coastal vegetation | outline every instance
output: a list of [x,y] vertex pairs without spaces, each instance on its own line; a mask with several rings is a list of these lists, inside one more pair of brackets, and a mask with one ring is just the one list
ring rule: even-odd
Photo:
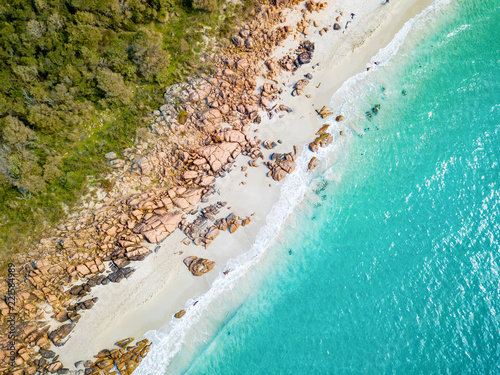
[[164,88],[207,69],[211,49],[215,40],[224,43],[239,18],[249,14],[241,9],[253,7],[252,1],[236,5],[215,0],[127,0],[123,1],[91,0],[44,1],[13,0],[0,5],[0,259],[3,266],[28,249],[42,234],[64,217],[73,204],[87,191],[90,183],[107,189],[112,183],[105,178],[111,170],[102,155],[112,151],[120,155],[121,151],[146,136],[151,114],[160,104]]

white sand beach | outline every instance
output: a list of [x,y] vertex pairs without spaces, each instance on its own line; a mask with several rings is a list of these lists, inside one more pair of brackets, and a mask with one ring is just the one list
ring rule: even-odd
[[[72,369],[72,364],[85,358],[90,358],[104,348],[111,348],[116,341],[129,337],[140,340],[146,331],[159,328],[172,320],[175,313],[184,308],[188,300],[193,299],[207,291],[216,277],[224,271],[228,260],[248,251],[261,227],[266,224],[266,217],[279,197],[281,184],[266,176],[268,168],[262,164],[257,168],[248,167],[245,172],[241,171],[241,166],[248,166],[248,158],[239,155],[232,170],[223,178],[217,179],[216,186],[217,194],[212,195],[207,203],[200,204],[199,209],[222,200],[228,202],[217,217],[224,217],[232,212],[241,217],[251,216],[251,223],[231,234],[227,231],[219,235],[206,249],[200,246],[182,244],[185,235],[178,230],[161,243],[160,249],[141,262],[131,264],[136,270],[130,278],[117,283],[93,288],[90,296],[99,298],[93,309],[83,312],[82,316],[65,345],[54,349],[65,366]],[[291,152],[294,145],[301,149],[314,139],[314,135],[324,122],[314,110],[328,104],[333,94],[349,77],[366,70],[371,58],[383,47],[387,45],[406,22],[431,4],[432,0],[392,0],[385,5],[379,0],[331,0],[324,12],[308,14],[308,18],[319,21],[319,27],[310,27],[310,35],[291,37],[275,51],[275,56],[279,57],[298,46],[300,40],[309,40],[315,43],[315,51],[311,63],[302,66],[294,74],[286,73],[277,80],[284,90],[278,103],[290,107],[292,111],[269,119],[265,115],[261,124],[255,126],[249,134],[262,140],[281,141],[275,149],[263,151],[266,161],[273,152]],[[184,258],[193,255],[216,261],[216,266],[211,272],[199,277],[193,276],[182,262]],[[311,73],[313,77],[301,96],[291,97],[292,86],[307,73]],[[295,11],[289,13],[286,23],[295,27],[302,15],[303,3]],[[341,11],[342,30],[334,31],[332,27]],[[318,31],[326,26],[330,30],[321,37]],[[265,79],[259,79],[258,84],[264,83]],[[334,115],[340,114],[333,107]]]

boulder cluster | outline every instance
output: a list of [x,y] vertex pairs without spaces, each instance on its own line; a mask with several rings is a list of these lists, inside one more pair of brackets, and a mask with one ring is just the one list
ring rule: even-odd
[[281,181],[287,174],[291,173],[295,170],[296,164],[296,158],[298,150],[297,146],[294,146],[293,151],[285,154],[275,153],[271,154],[271,160],[265,163],[271,171],[267,175],[271,177],[276,181]]
[[117,374],[116,370],[118,370],[119,374],[126,375],[132,374],[142,360],[149,352],[151,345],[147,339],[143,339],[132,346],[130,344],[135,340],[132,338],[128,338],[117,342],[114,344],[119,348],[101,350],[98,354],[94,356],[95,360],[81,361],[77,363],[77,368],[82,366],[85,368],[84,375],[96,375]]
[[295,71],[302,65],[310,63],[312,59],[313,53],[315,48],[314,43],[307,40],[300,43],[299,47],[292,53],[286,55],[278,61],[282,68],[287,71]]

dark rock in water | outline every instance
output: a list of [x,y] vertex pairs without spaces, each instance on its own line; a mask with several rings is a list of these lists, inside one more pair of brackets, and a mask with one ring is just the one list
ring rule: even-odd
[[314,78],[313,77],[311,73],[307,73],[304,77],[310,80],[310,79]]
[[406,90],[402,90],[402,92],[401,92],[403,96],[406,96],[407,95],[407,91]]
[[381,106],[380,104],[376,104],[371,110],[374,114],[378,114],[378,112]]
[[340,30],[341,28],[340,24],[336,23],[335,23],[333,27],[334,30]]

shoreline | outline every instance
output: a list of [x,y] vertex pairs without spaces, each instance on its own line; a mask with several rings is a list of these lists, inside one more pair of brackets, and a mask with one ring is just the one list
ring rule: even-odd
[[[107,197],[89,217],[90,226],[82,219],[65,227],[65,231],[77,235],[51,239],[64,249],[84,245],[77,232],[92,227],[86,232],[90,237],[95,233],[106,238],[95,240],[103,252],[94,254],[83,253],[73,257],[69,267],[52,266],[43,259],[33,263],[34,272],[28,271],[29,280],[41,293],[35,295],[46,303],[40,308],[42,319],[35,322],[41,327],[47,343],[42,346],[51,350],[59,361],[51,366],[83,372],[82,360],[89,359],[106,348],[112,348],[114,343],[127,337],[134,337],[138,342],[146,332],[164,327],[173,320],[181,323],[172,315],[193,305],[195,300],[209,291],[219,276],[231,271],[227,267],[228,261],[248,252],[260,232],[267,224],[268,216],[281,195],[281,179],[287,175],[279,163],[264,165],[273,153],[284,153],[295,169],[295,160],[325,122],[315,111],[328,105],[333,95],[347,79],[366,69],[374,55],[389,42],[405,23],[426,8],[432,1],[404,3],[396,0],[386,5],[376,3],[367,5],[362,1],[337,0],[321,11],[305,10],[303,2],[283,10],[278,7],[271,12],[270,30],[277,30],[276,45],[282,41],[281,45],[271,51],[255,49],[252,62],[241,70],[239,65],[245,58],[236,61],[228,58],[214,77],[205,77],[193,85],[181,84],[170,87],[178,97],[201,97],[209,83],[208,96],[200,106],[201,110],[211,108],[200,115],[195,104],[186,104],[181,111],[172,113],[174,106],[170,103],[155,111],[162,115],[152,127],[157,134],[153,154],[131,164],[140,175],[123,177],[114,199]],[[211,86],[224,81],[233,68],[243,80],[245,95],[237,109],[234,101],[226,125],[219,116],[225,104],[209,103]],[[270,72],[264,79],[264,60],[294,55],[301,40],[316,44],[311,60],[292,72],[279,69],[279,73]],[[214,211],[205,216],[205,225],[214,222],[209,233],[215,233],[212,239],[203,231],[205,247],[192,245],[200,238],[186,238],[189,229],[200,215],[200,210],[208,207]],[[112,275],[119,271],[121,283],[95,284],[76,298],[60,297],[100,274]],[[194,277],[183,261],[190,255],[215,262],[215,268],[201,277]],[[169,190],[157,188],[171,181],[166,175],[181,158],[184,163],[177,173],[182,184]],[[50,337],[51,342],[60,341],[61,346],[51,346],[47,333],[69,319],[72,328],[61,339]],[[200,160],[203,151],[219,145],[232,146],[229,157],[214,161],[212,152]],[[229,218],[232,213],[236,216],[236,232],[216,229],[215,218]],[[167,220],[164,234],[145,225],[157,217]],[[83,295],[93,299],[81,316],[70,302],[82,301]],[[60,289],[52,292],[37,281],[51,274],[60,275],[50,281]],[[312,74],[299,96],[292,96],[295,84],[307,74]],[[269,97],[260,93],[264,84],[277,83]],[[145,357],[150,347],[145,340],[139,348],[142,353],[133,368]],[[138,196],[133,184],[152,189],[151,193]],[[308,32],[302,33],[296,30],[303,19],[309,21]],[[262,141],[276,142],[275,147],[261,147]],[[270,109],[282,104],[292,112]],[[109,255],[114,241],[122,246]],[[183,110],[188,119],[186,126],[180,119]],[[192,166],[193,161],[201,160],[208,164]],[[155,207],[152,199],[161,199],[162,205]],[[334,31],[332,27],[338,21],[343,28]],[[270,178],[278,169],[282,174],[277,178]],[[333,116],[341,115],[337,108],[333,108]],[[323,36],[318,33],[323,28],[329,28]],[[158,158],[169,159],[164,165]],[[42,245],[52,246],[47,239]],[[345,14],[336,20],[342,10]],[[207,165],[208,173],[201,171]]]
[[[205,205],[210,205],[219,200],[227,201],[229,207],[240,216],[248,216],[256,212],[249,226],[232,234],[224,233],[206,250],[191,245],[187,247],[180,243],[184,235],[178,230],[161,244],[161,249],[144,260],[130,280],[97,289],[92,293],[102,299],[116,299],[116,292],[143,301],[139,303],[131,302],[135,307],[118,317],[111,310],[120,310],[124,304],[118,303],[113,307],[98,304],[83,316],[67,343],[56,351],[65,365],[82,358],[81,346],[76,341],[86,342],[85,332],[102,331],[99,327],[106,326],[101,336],[109,336],[99,344],[94,340],[90,349],[86,344],[84,359],[106,347],[111,347],[116,340],[130,336],[140,338],[140,333],[164,326],[188,301],[206,292],[227,261],[246,251],[232,252],[221,248],[237,247],[248,250],[271,209],[279,196],[279,185],[265,176],[264,168],[248,168],[249,177],[245,178],[240,170],[247,162],[241,157],[236,160],[232,172],[225,177],[217,180],[216,185],[221,195],[213,195]],[[304,91],[313,95],[310,100],[304,96],[292,97],[290,93],[293,83],[301,77],[288,74],[281,78],[288,83],[279,102],[292,108],[293,113],[279,120],[282,124],[276,124],[279,119],[264,120],[256,134],[259,138],[275,140],[280,139],[283,143],[271,151],[286,152],[296,143],[301,150],[312,138],[322,121],[313,110],[327,104],[335,91],[350,77],[364,70],[374,55],[391,40],[404,23],[427,7],[431,1],[420,4],[411,4],[391,3],[391,11],[362,44],[351,53],[347,53],[338,63],[331,65],[320,49],[328,47],[328,41],[323,41],[319,35],[313,35],[308,39],[316,42],[316,50],[311,64],[300,68],[297,72],[312,72],[313,76],[309,88],[322,82],[320,89]],[[192,277],[181,261],[186,255],[207,256],[218,264],[214,270],[200,279]],[[284,134],[287,128],[308,117],[310,128],[294,134]],[[262,192],[266,196],[253,211],[242,199],[250,195],[253,199],[262,200]],[[326,11],[312,14],[312,19],[325,19],[328,11],[335,13],[330,4]],[[159,282],[151,284],[149,273],[157,274],[162,272],[166,273],[157,277]],[[248,184],[232,190],[233,182],[244,181]],[[287,40],[281,50],[292,47],[294,41]],[[331,69],[335,69],[336,77],[332,80],[329,76]],[[98,323],[92,318],[94,314],[101,317]],[[131,289],[137,289],[138,282],[142,289],[133,293]],[[132,327],[126,334],[121,327]],[[319,68],[311,69],[319,61]],[[166,262],[168,267],[157,266]],[[90,337],[96,338],[94,334],[86,334]],[[184,254],[171,254],[180,251]],[[326,98],[328,102],[320,102]],[[98,324],[91,326],[93,321]],[[347,48],[350,43],[344,43]],[[355,28],[356,24],[349,26]]]

